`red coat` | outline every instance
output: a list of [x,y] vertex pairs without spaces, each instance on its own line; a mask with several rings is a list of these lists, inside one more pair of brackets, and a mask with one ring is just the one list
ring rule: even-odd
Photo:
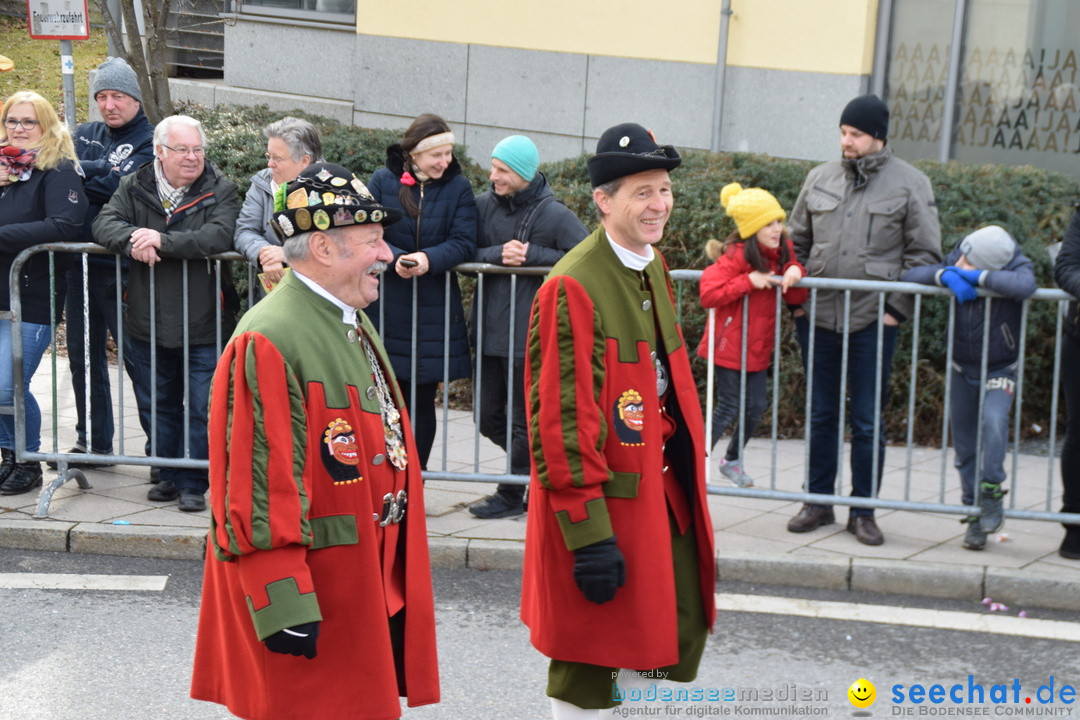
[[[768,367],[774,351],[776,298],[776,289],[754,289],[748,274],[755,269],[745,258],[744,243],[737,243],[727,248],[715,262],[703,271],[699,286],[701,304],[705,309],[716,308],[714,339],[715,365],[736,370],[742,369],[741,359],[743,336],[743,298],[748,296],[750,329],[747,339],[746,371],[751,372],[761,371]],[[791,266],[798,266],[805,276],[807,271],[797,260],[790,239],[785,236],[783,240],[788,246],[789,261],[781,268],[779,264],[779,251],[762,248],[763,257],[768,260],[772,274],[781,275]],[[792,287],[782,297],[786,305],[801,305],[807,300],[809,292],[806,288]],[[697,350],[699,356],[708,359],[708,325]]]
[[[401,413],[409,464],[400,472],[387,460],[382,419],[365,351],[342,322],[342,311],[316,295],[291,274],[269,296],[249,311],[221,357],[212,385],[209,426],[211,523],[191,693],[194,698],[226,704],[235,715],[252,720],[390,720],[401,717],[399,694],[412,706],[439,701],[433,609],[421,475],[407,416]],[[271,653],[261,641],[281,628],[321,620],[316,659]],[[403,520],[383,526],[373,518],[384,511],[384,494],[408,493]],[[388,617],[403,611],[404,654],[399,667],[403,685],[398,687]],[[394,381],[376,340],[374,344],[390,384]],[[364,317],[361,332],[375,333]],[[395,389],[395,403],[404,405]]]
[[[679,654],[669,515],[663,487],[664,432],[653,351],[666,353],[670,372],[667,408],[677,402],[687,443],[684,455],[691,481],[690,503],[698,554],[702,604],[710,628],[714,619],[715,563],[712,528],[705,489],[703,420],[684,339],[675,318],[674,301],[666,269],[659,254],[642,274],[621,265],[601,229],[563,257],[534,300],[526,370],[527,406],[533,461],[525,552],[521,615],[536,649],[551,658],[624,668],[648,669],[677,663]],[[574,549],[613,536],[626,559],[626,583],[609,603],[599,605],[586,600],[573,580]]]

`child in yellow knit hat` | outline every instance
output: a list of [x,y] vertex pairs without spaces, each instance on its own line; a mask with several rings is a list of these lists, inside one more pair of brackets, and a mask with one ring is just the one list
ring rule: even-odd
[[[722,188],[720,199],[728,215],[735,221],[737,228],[722,244],[714,239],[706,242],[706,255],[715,262],[703,271],[699,287],[701,305],[707,309],[714,309],[714,340],[710,349],[707,328],[697,354],[717,364],[715,382],[717,401],[713,412],[711,446],[715,446],[729,423],[736,419],[742,406],[742,420],[733,427],[731,440],[719,466],[720,472],[737,486],[748,487],[754,482],[743,470],[742,450],[760,420],[767,402],[767,371],[774,348],[777,287],[788,305],[801,305],[808,297],[807,289],[792,287],[805,275],[805,268],[797,261],[791,241],[783,225],[786,214],[774,196],[761,188],[744,189],[736,182]],[[740,380],[745,370],[745,400],[741,401]],[[744,333],[744,307],[749,319]]]

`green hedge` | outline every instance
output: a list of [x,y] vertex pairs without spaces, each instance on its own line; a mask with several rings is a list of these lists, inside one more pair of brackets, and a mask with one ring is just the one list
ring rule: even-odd
[[[989,223],[999,224],[1015,235],[1034,264],[1040,287],[1053,287],[1052,268],[1045,247],[1062,239],[1078,192],[1076,182],[1065,176],[1035,168],[919,161],[914,164],[929,176],[936,195],[945,253],[972,230]],[[753,154],[685,151],[683,165],[672,174],[676,202],[661,248],[671,268],[702,269],[706,263],[702,250],[707,238],[726,236],[735,228],[718,203],[719,188],[729,182],[770,190],[789,212],[812,163]],[[250,176],[265,166],[262,127],[283,115],[263,107],[208,110],[194,105],[180,109],[204,121],[209,140],[209,158],[246,193]],[[940,439],[944,381],[947,298],[924,298],[916,393],[915,440],[932,445]],[[1050,415],[1055,306],[1033,302],[1028,324],[1022,428],[1026,438],[1047,430]],[[325,118],[292,113],[310,119],[322,133],[325,157],[353,169],[364,181],[384,162],[386,146],[399,140],[401,131],[373,130],[344,126]],[[785,318],[781,365],[780,433],[785,437],[802,436],[805,381],[791,323]],[[591,227],[595,222],[584,156],[540,165],[558,197]],[[910,322],[903,325],[894,362],[886,429],[892,441],[906,438],[907,390],[912,356]],[[684,288],[681,293],[684,333],[694,348],[702,336],[705,315],[698,304],[696,286]],[[456,147],[458,159],[478,192],[486,186],[486,157],[480,166]],[[700,387],[704,387],[705,363],[694,359]]]

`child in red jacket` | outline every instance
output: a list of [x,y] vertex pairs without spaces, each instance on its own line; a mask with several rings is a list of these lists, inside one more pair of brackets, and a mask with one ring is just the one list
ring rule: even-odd
[[[712,361],[717,365],[715,380],[717,402],[713,412],[711,446],[715,446],[729,423],[738,416],[740,407],[740,382],[742,371],[746,371],[746,391],[741,424],[736,422],[725,456],[720,459],[719,471],[737,486],[752,487],[752,479],[744,472],[741,452],[762,417],[767,401],[767,369],[774,350],[777,285],[787,305],[801,305],[808,297],[807,289],[791,287],[804,276],[805,268],[797,261],[791,241],[782,224],[787,215],[773,195],[760,188],[744,189],[735,182],[722,188],[720,199],[728,215],[735,221],[737,228],[722,244],[710,239],[706,245],[706,254],[716,261],[703,271],[699,287],[701,304],[705,309],[716,308]],[[710,358],[707,328],[698,350],[699,357]],[[748,332],[743,332],[744,302],[748,305]]]

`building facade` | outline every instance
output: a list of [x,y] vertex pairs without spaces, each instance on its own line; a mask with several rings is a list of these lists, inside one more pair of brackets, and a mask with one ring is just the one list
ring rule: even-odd
[[660,139],[683,147],[765,153],[776,156],[820,160],[837,157],[836,123],[843,105],[857,94],[878,91],[894,110],[890,138],[901,156],[1042,165],[1080,177],[1080,93],[1076,65],[1080,47],[1080,4],[1070,0],[830,0],[827,4],[797,0],[547,0],[543,3],[508,3],[503,0],[455,0],[376,3],[365,0],[236,0],[224,23],[224,79],[218,83],[174,79],[174,97],[204,103],[265,104],[284,111],[301,108],[367,127],[404,128],[420,112],[444,115],[476,158],[510,132],[533,136],[545,158],[561,158],[591,151],[599,134],[614,122],[634,120],[654,129]]

